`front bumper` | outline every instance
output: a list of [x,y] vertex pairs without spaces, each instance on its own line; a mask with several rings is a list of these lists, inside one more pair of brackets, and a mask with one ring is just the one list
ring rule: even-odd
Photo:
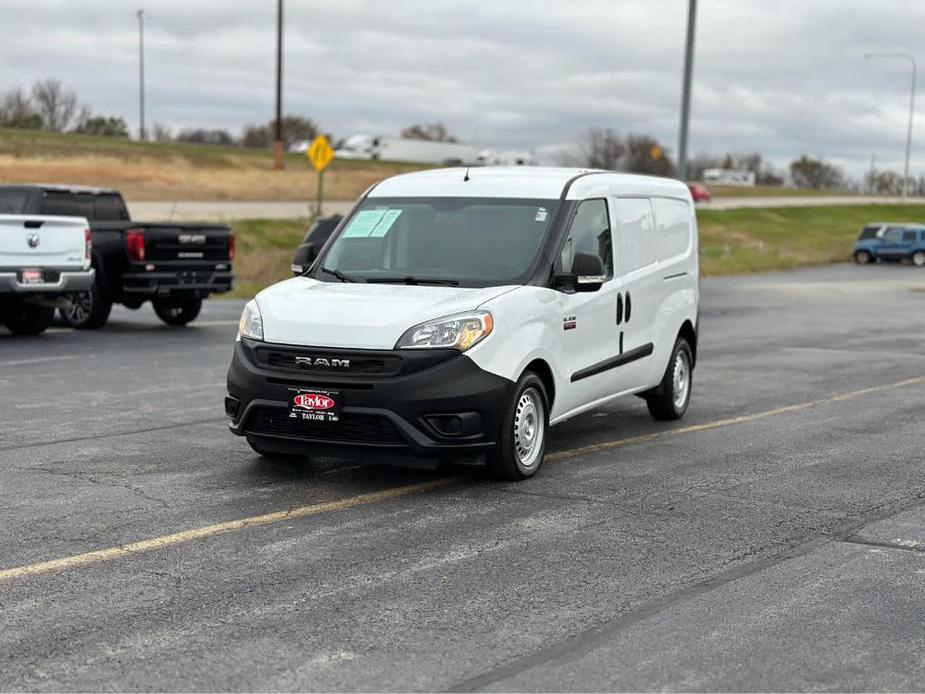
[[233,288],[233,271],[231,263],[210,263],[185,264],[152,262],[154,263],[134,263],[122,276],[122,290],[126,295],[151,297],[193,293],[203,296],[213,293],[221,293],[229,291]]
[[[501,418],[516,384],[479,368],[471,359],[453,350],[355,350],[300,347],[264,343],[244,338],[236,343],[229,372],[226,408],[231,432],[259,440],[263,447],[279,452],[321,455],[331,454],[405,464],[409,457],[440,459],[472,458],[474,462],[498,441]],[[342,404],[339,422],[301,422],[288,418],[290,393],[298,388],[316,388],[341,393]],[[296,367],[294,356],[349,360],[352,368],[339,370]]]
[[95,270],[61,270],[53,268],[44,268],[48,281],[36,284],[25,284],[20,281],[20,273],[16,271],[0,271],[0,294],[17,294],[32,295],[36,294],[47,295],[89,290],[93,284],[95,276]]

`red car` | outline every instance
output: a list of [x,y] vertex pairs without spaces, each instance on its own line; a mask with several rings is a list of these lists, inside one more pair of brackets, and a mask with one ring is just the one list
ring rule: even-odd
[[710,202],[712,198],[712,195],[709,189],[703,184],[695,182],[688,182],[687,184],[694,202]]

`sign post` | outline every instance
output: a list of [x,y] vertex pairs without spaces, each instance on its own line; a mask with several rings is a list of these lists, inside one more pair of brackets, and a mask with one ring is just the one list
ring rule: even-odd
[[325,169],[334,158],[334,152],[328,140],[324,135],[319,135],[312,143],[306,152],[306,156],[312,164],[317,173],[317,188],[316,215],[320,216],[322,212],[323,188],[323,174]]

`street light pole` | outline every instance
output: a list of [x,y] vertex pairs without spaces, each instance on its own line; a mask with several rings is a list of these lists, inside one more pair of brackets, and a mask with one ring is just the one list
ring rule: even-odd
[[139,136],[142,141],[146,139],[145,122],[144,83],[144,9],[137,10],[139,37],[139,105],[140,119]]
[[896,59],[909,60],[912,68],[909,113],[905,154],[905,162],[902,195],[904,201],[908,196],[910,159],[914,117],[916,84],[917,78],[917,67],[915,59],[912,55],[904,53],[866,53],[863,58],[870,59],[880,58],[885,59]]
[[280,171],[283,167],[283,145],[282,122],[282,75],[283,43],[283,0],[278,0],[277,5],[277,44],[276,97],[275,150],[274,168]]
[[678,158],[678,178],[686,182],[688,174],[688,137],[692,75],[694,50],[696,8],[697,0],[689,0],[689,8],[683,81]]

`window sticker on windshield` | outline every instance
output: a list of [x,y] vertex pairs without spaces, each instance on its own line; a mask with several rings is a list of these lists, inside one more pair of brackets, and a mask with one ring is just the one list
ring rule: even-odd
[[343,236],[347,238],[357,238],[382,237],[386,235],[395,221],[401,214],[402,210],[378,209],[380,210],[366,210],[358,212],[351,221]]
[[547,210],[543,207],[539,207],[536,214],[535,219],[536,222],[542,222],[546,221],[547,215]]
[[397,209],[393,209],[385,212],[385,213],[369,234],[370,237],[384,237],[401,214],[403,210]]
[[365,210],[357,213],[351,221],[344,233],[344,237],[368,237],[373,229],[379,222],[387,210]]

